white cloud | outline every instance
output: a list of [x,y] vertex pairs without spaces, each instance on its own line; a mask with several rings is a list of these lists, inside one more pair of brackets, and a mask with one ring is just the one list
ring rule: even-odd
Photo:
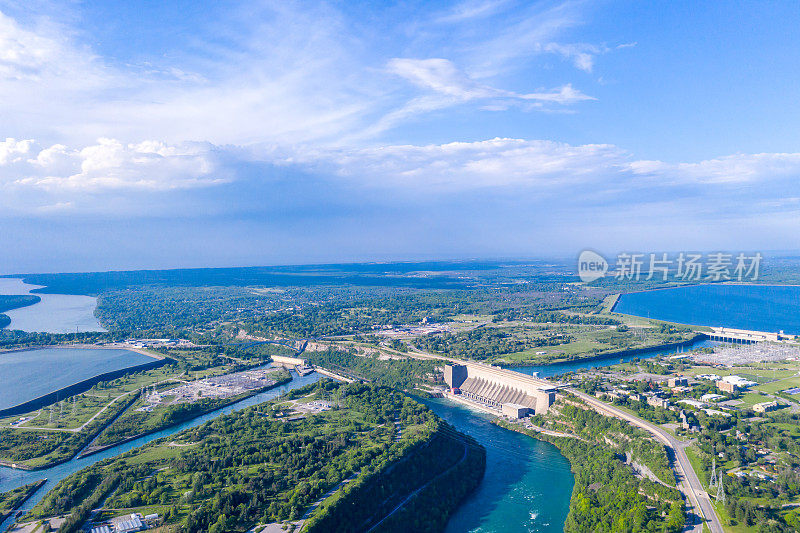
[[783,181],[788,179],[793,186],[800,174],[800,153],[762,153],[758,154],[736,154],[694,163],[669,164],[659,161],[637,161],[630,164],[632,171],[637,174],[656,174],[670,176],[677,181],[710,184],[729,184],[733,185],[756,184],[766,181]]
[[552,91],[523,94],[494,88],[477,82],[461,71],[450,60],[439,58],[423,59],[395,58],[388,63],[388,70],[410,81],[418,86],[452,98],[460,103],[476,99],[499,98],[505,98],[536,101],[561,104],[567,104],[594,99],[573,88],[570,83]]
[[481,19],[494,15],[503,10],[503,8],[508,7],[510,0],[468,0],[457,4],[445,14],[434,20],[439,23],[456,23]]
[[0,165],[4,165],[22,160],[29,151],[32,144],[33,144],[33,140],[25,140],[17,141],[12,138],[6,138],[6,141],[0,141]]
[[338,175],[369,181],[371,185],[425,189],[434,187],[438,190],[461,190],[477,188],[503,188],[513,186],[548,188],[599,178],[626,163],[626,154],[612,145],[593,145],[573,146],[563,143],[502,138],[476,142],[457,142],[440,145],[415,146],[411,145],[388,146],[359,150],[345,153],[337,152],[329,155]]
[[592,72],[594,67],[594,63],[596,56],[606,54],[613,51],[635,46],[636,43],[627,43],[613,47],[609,47],[605,45],[598,45],[586,43],[578,43],[564,44],[552,42],[542,46],[541,50],[545,52],[558,54],[564,58],[572,61],[575,67],[588,73]]
[[[226,182],[225,173],[216,163],[216,158],[210,145],[197,143],[188,143],[181,145],[168,145],[162,142],[148,141],[136,144],[124,144],[112,139],[102,138],[95,144],[72,150],[59,143],[31,154],[32,141],[16,141],[9,139],[0,144],[0,187],[8,191],[24,189],[45,190],[52,193],[69,195],[77,191],[95,193],[107,190],[135,190],[162,191],[209,186]],[[4,146],[21,146],[15,153],[32,157],[3,158]]]

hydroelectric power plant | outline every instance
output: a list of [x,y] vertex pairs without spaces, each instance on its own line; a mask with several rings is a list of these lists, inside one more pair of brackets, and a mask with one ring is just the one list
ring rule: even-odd
[[444,379],[453,397],[460,397],[513,418],[522,418],[532,413],[545,414],[554,401],[557,387],[545,380],[487,365],[467,362],[463,364],[446,364],[444,368]]

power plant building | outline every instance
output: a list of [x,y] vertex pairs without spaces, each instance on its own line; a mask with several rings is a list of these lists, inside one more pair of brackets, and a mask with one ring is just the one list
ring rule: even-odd
[[445,382],[454,394],[460,394],[465,398],[488,407],[495,409],[512,418],[521,418],[531,413],[544,414],[555,400],[555,388],[545,381],[525,375],[511,376],[509,372],[485,365],[472,364],[447,364],[444,368],[444,376]]

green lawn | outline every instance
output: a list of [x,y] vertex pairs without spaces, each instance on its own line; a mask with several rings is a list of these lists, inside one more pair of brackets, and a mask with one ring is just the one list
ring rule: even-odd
[[799,375],[794,377],[789,377],[755,387],[759,390],[773,394],[780,392],[784,390],[796,387],[800,387],[800,379]]
[[740,407],[752,407],[754,404],[772,401],[770,397],[760,394],[756,392],[749,392],[742,395],[740,399],[744,402]]

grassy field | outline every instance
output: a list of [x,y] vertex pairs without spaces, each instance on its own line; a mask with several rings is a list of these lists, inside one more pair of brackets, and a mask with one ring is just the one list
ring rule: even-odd
[[228,364],[198,371],[182,371],[175,367],[169,365],[155,369],[129,374],[108,382],[99,383],[84,393],[70,397],[35,411],[8,417],[0,418],[0,428],[7,427],[21,418],[31,418],[21,426],[33,428],[49,428],[72,429],[80,427],[104,408],[113,400],[121,397],[126,394],[167,381],[174,382],[178,380],[187,381],[229,373],[233,370],[234,364]]

